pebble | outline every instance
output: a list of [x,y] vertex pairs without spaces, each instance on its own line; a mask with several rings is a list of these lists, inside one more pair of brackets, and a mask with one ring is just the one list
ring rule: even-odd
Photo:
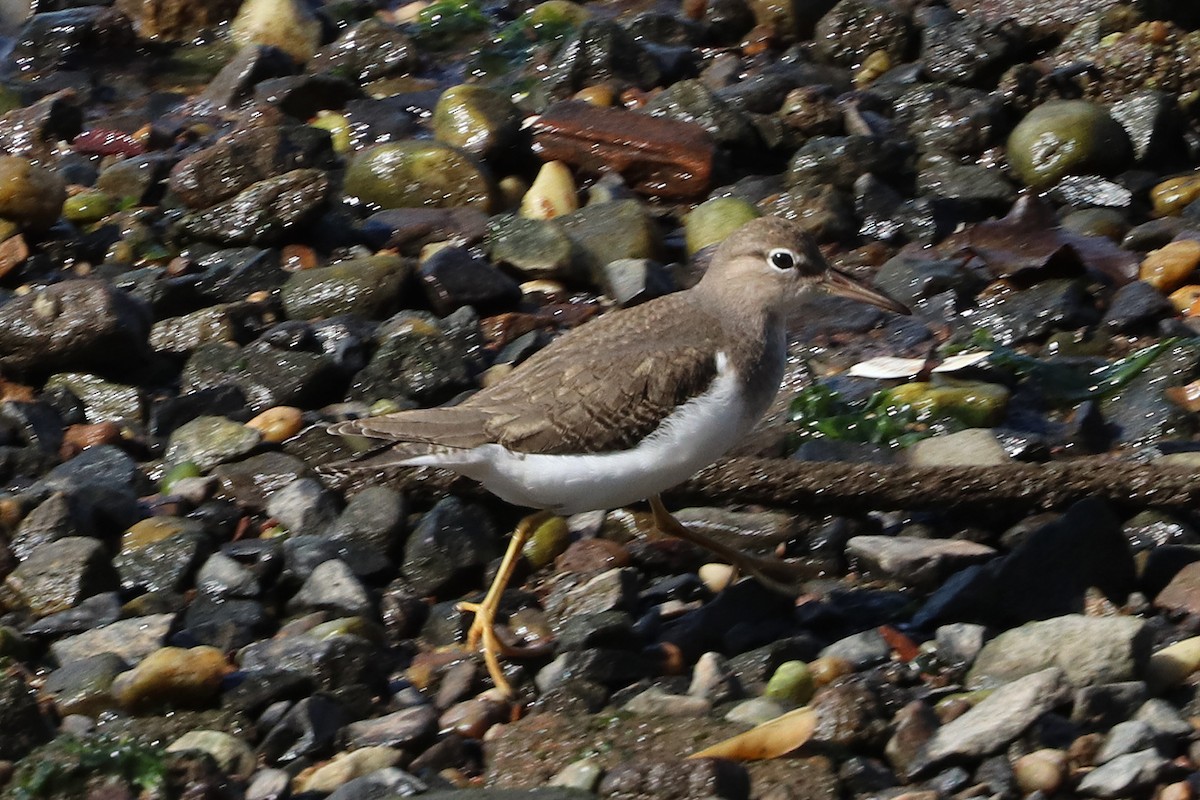
[[254,773],[257,762],[257,758],[253,751],[245,741],[226,732],[207,730],[193,730],[184,734],[167,746],[167,752],[177,752],[200,751],[212,756],[219,768],[236,779],[245,781]]
[[1164,294],[1170,294],[1189,282],[1189,278],[1200,263],[1200,241],[1189,239],[1182,239],[1171,243],[1162,248],[1150,252],[1141,263],[1139,274],[1140,279]]
[[389,747],[370,746],[338,754],[332,760],[296,777],[293,782],[293,788],[297,793],[310,792],[328,794],[352,780],[395,765],[403,758],[403,752]]
[[990,430],[971,428],[960,432],[936,436],[917,442],[908,452],[908,462],[915,466],[931,466],[950,467],[995,465],[1008,463],[1012,460]]
[[1022,756],[1014,761],[1012,767],[1015,780],[1022,793],[1040,792],[1046,795],[1053,795],[1063,786],[1067,776],[1068,764],[1067,753],[1061,750],[1049,749],[1042,749]]
[[222,680],[229,671],[223,653],[215,648],[202,646],[191,648],[165,647],[150,653],[131,670],[118,676],[112,686],[113,698],[124,708],[131,711],[144,711],[168,706],[183,707],[204,706],[213,700],[220,691]]
[[1092,797],[1109,798],[1125,797],[1153,786],[1169,764],[1154,748],[1119,756],[1085,775],[1078,785],[1078,790],[1081,794]]

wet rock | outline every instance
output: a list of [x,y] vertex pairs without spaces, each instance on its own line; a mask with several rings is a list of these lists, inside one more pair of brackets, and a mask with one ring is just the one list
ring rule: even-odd
[[872,52],[884,52],[890,64],[898,64],[905,59],[912,37],[909,21],[896,7],[876,0],[841,0],[830,12],[824,15],[817,24],[814,33],[818,55],[824,60],[851,68],[858,68]]
[[361,776],[394,766],[403,757],[399,751],[386,747],[366,747],[349,752],[339,753],[330,762],[318,767],[309,774],[303,775],[297,779],[296,788],[298,792],[316,792],[327,794],[350,781]]
[[210,3],[199,4],[170,0],[117,0],[113,6],[130,19],[139,38],[179,42],[188,40],[203,30],[229,20],[237,10],[238,4],[235,0],[220,0]]
[[1007,151],[1010,165],[1019,178],[1028,186],[1045,188],[1067,175],[1114,174],[1129,164],[1132,154],[1128,137],[1118,123],[1100,106],[1086,101],[1066,100],[1045,103],[1032,111],[1014,129],[1008,140]]
[[491,218],[489,222],[489,240],[491,256],[494,261],[507,265],[520,272],[522,276],[531,279],[549,278],[566,279],[575,277],[576,271],[572,265],[572,241],[561,226],[548,220],[535,220],[513,215],[503,215]]
[[640,111],[653,116],[698,124],[703,127],[718,144],[730,147],[752,147],[759,142],[757,134],[743,114],[729,106],[698,80],[682,80],[674,83],[656,95]]
[[116,587],[116,575],[100,541],[94,539],[78,537],[68,537],[44,543],[34,548],[29,555],[5,580],[5,585],[35,616],[40,617],[69,609],[87,597]]
[[950,574],[972,564],[984,562],[995,556],[996,552],[992,547],[963,540],[920,539],[911,537],[857,536],[848,541],[846,551],[848,556],[856,559],[872,573],[878,576],[902,581],[911,586],[928,586],[938,583]]
[[229,27],[230,37],[243,47],[250,44],[275,47],[287,53],[300,62],[305,62],[314,55],[321,42],[322,29],[320,21],[305,4],[296,0],[245,0]]
[[85,373],[57,373],[46,380],[45,391],[61,390],[69,392],[83,404],[88,420],[92,423],[113,420],[137,421],[142,418],[143,398],[142,393],[137,387],[108,381],[98,376]]
[[66,195],[64,182],[56,173],[35,164],[24,158],[11,156],[0,156],[0,216],[25,228],[33,230],[42,230],[53,224],[59,217]]
[[1001,634],[984,646],[973,666],[968,679],[976,685],[1010,680],[1051,667],[1059,668],[1068,684],[1077,687],[1128,681],[1141,675],[1149,655],[1149,632],[1142,620],[1130,617],[1089,617],[1071,615],[1025,625]]
[[163,182],[177,159],[163,154],[152,153],[134,156],[111,164],[102,170],[96,182],[96,189],[116,199],[122,205],[155,205],[161,200],[164,190]]
[[363,203],[386,209],[412,207],[456,208],[462,207],[476,208],[487,213],[491,208],[493,191],[490,178],[467,152],[439,142],[410,140],[376,146],[357,155],[347,169],[344,187],[345,194]]
[[254,773],[257,760],[253,750],[242,740],[226,732],[210,730],[194,730],[186,733],[167,746],[166,752],[187,752],[196,751],[204,753],[212,757],[220,770],[238,780],[247,780]]
[[393,554],[397,552],[407,529],[407,517],[408,507],[404,497],[394,490],[383,486],[371,486],[355,495],[347,504],[345,509],[331,525],[325,535],[334,541],[369,549],[382,554]]
[[319,756],[329,752],[346,720],[346,710],[339,702],[323,694],[317,694],[301,700],[291,707],[277,724],[269,730],[257,749],[270,763],[284,764],[305,756]]
[[603,266],[614,260],[655,258],[660,246],[656,229],[641,204],[632,199],[590,205],[557,219],[574,246],[575,256],[591,276],[594,283],[601,284],[604,278]]
[[990,295],[981,300],[978,313],[974,314],[974,324],[987,329],[1000,344],[1013,344],[1042,337],[1056,330],[1064,330],[1087,325],[1095,321],[1098,315],[1092,307],[1087,293],[1078,281],[1054,279],[1043,281],[1023,291]]
[[385,797],[390,795],[401,796],[424,793],[428,788],[426,784],[415,776],[396,768],[385,768],[352,779],[336,788],[329,796],[329,800],[361,800],[375,796]]
[[794,190],[811,190],[827,185],[843,190],[852,190],[858,177],[868,173],[894,174],[906,171],[911,152],[903,141],[865,136],[846,136],[842,137],[821,136],[808,139],[792,157],[785,175],[785,183]]
[[0,365],[10,369],[69,370],[77,367],[87,371],[103,368],[129,368],[131,361],[146,350],[149,320],[142,306],[125,293],[100,280],[66,280],[13,298],[0,306]]
[[292,319],[316,319],[351,313],[374,318],[394,307],[402,296],[402,290],[411,267],[409,261],[395,256],[377,255],[347,261],[328,267],[320,267],[293,273],[281,288],[282,301],[288,317]]
[[124,15],[112,9],[96,7],[78,7],[33,14],[18,33],[8,61],[21,70],[82,69],[100,59],[110,59],[128,53],[133,37],[129,21]]
[[498,556],[496,531],[490,518],[481,507],[465,504],[456,498],[450,497],[439,502],[425,514],[406,542],[402,570],[417,595],[438,595],[452,592],[452,588],[473,577],[477,579],[490,561]]
[[50,649],[55,659],[63,666],[98,654],[109,653],[115,654],[127,663],[136,663],[160,647],[172,624],[175,614],[165,613],[125,619],[72,636],[66,637],[52,644]]
[[494,154],[511,144],[515,139],[520,121],[518,110],[504,93],[487,87],[471,84],[462,84],[446,89],[441,95],[433,113],[432,128],[436,139],[480,157]]
[[712,177],[715,148],[710,136],[700,125],[609,108],[601,108],[580,102],[573,101],[554,104],[531,124],[534,152],[545,161],[564,161],[588,174],[599,174],[610,171],[619,173],[632,189],[649,195],[681,199],[700,196],[707,191]]
[[656,262],[646,259],[618,259],[605,264],[602,268],[601,287],[606,295],[622,307],[629,307],[669,293],[675,289],[675,284],[669,272]]
[[[243,670],[253,673],[272,674],[283,672],[301,676],[319,689],[328,691],[356,684],[377,688],[381,687],[384,671],[389,668],[376,645],[358,636],[347,634],[339,634],[321,638],[303,635],[257,641],[243,649],[240,654],[240,665]],[[288,691],[297,691],[297,684],[292,683]]]
[[544,99],[561,100],[586,87],[612,80],[646,90],[660,83],[661,72],[655,59],[633,36],[614,21],[603,19],[591,19],[582,24],[576,34],[563,43],[553,63],[539,82],[537,91]]
[[456,208],[444,208],[421,207],[384,210],[371,215],[362,226],[362,235],[376,248],[390,247],[415,255],[425,244],[447,242],[463,245],[473,244],[483,239],[488,231],[490,222],[488,216],[477,208],[460,207]]
[[456,394],[473,387],[471,348],[475,346],[474,335],[456,336],[447,324],[451,317],[439,322],[430,315],[419,312],[403,312],[384,323],[378,334],[378,347],[368,364],[355,377],[351,395],[369,401],[399,397],[410,398],[424,405],[433,405],[448,400]]
[[1195,419],[1180,407],[1166,399],[1163,389],[1186,383],[1200,367],[1200,350],[1187,343],[1179,343],[1167,349],[1125,386],[1104,398],[1100,406],[1106,421],[1114,428],[1118,441],[1128,444],[1152,442],[1163,438],[1186,437],[1194,429]]
[[1029,621],[1082,612],[1088,587],[1097,587],[1120,603],[1135,586],[1133,558],[1117,521],[1103,501],[1086,500],[1073,505],[1066,514],[1036,527],[1009,555],[988,564],[963,570],[941,587],[913,619],[918,626],[937,620],[970,619],[1009,626]]
[[213,389],[225,385],[233,385],[242,391],[250,409],[257,412],[278,405],[304,406],[329,396],[333,365],[331,359],[325,355],[298,350],[282,350],[260,341],[243,348],[233,347],[223,344],[210,344],[198,348],[187,361],[180,379],[184,393]]
[[1143,164],[1154,164],[1168,161],[1174,157],[1182,137],[1182,127],[1176,98],[1167,93],[1149,90],[1134,93],[1113,104],[1110,109],[1111,116],[1124,128],[1132,146],[1135,160]]
[[1000,686],[966,713],[939,728],[928,742],[925,749],[909,767],[909,776],[919,775],[953,758],[978,758],[999,750],[1026,730],[1037,718],[1063,701],[1064,697],[1063,673],[1052,667]]
[[188,214],[179,223],[179,231],[186,236],[227,245],[258,245],[277,244],[314,216],[325,204],[329,189],[328,179],[323,171],[312,169],[296,170],[258,182],[224,203]]
[[266,511],[292,534],[323,534],[339,513],[339,504],[335,496],[314,478],[301,478],[284,486],[270,496]]
[[1147,282],[1138,280],[1128,284],[1118,289],[1102,319],[1102,324],[1108,328],[1120,332],[1129,332],[1152,327],[1159,320],[1172,314],[1173,308],[1170,303],[1163,295]]
[[926,7],[917,10],[914,15],[916,24],[921,30],[921,58],[925,71],[936,81],[975,84],[987,77],[996,78],[1025,44],[1021,37],[1022,32],[1011,27],[988,24],[977,17],[957,14],[948,9],[937,7]]
[[128,664],[115,654],[103,653],[68,664],[48,674],[43,690],[51,697],[58,712],[63,715],[82,714],[93,716],[116,707],[110,688],[117,675],[129,669]]
[[717,244],[743,224],[763,215],[751,202],[735,197],[717,197],[700,204],[689,213],[684,221],[688,253],[693,255],[708,246]]
[[223,494],[250,508],[265,509],[269,497],[276,491],[302,477],[313,477],[313,471],[300,459],[283,453],[269,452],[247,458],[239,462],[222,465],[214,469],[213,474],[218,480]]
[[43,617],[23,629],[23,634],[30,637],[57,636],[77,633],[106,625],[118,620],[122,611],[118,594],[114,592],[104,592],[83,600],[76,606],[70,609]]
[[338,39],[319,50],[309,64],[309,69],[313,71],[347,75],[360,85],[376,80],[408,73],[417,63],[417,52],[408,36],[396,28],[375,18],[368,18],[351,26]]
[[439,250],[423,262],[418,269],[418,277],[434,312],[443,317],[461,306],[470,306],[482,315],[515,308],[521,297],[521,290],[517,283],[487,261],[477,257],[463,247],[450,246]]
[[260,593],[259,577],[252,570],[233,558],[219,552],[213,554],[206,559],[196,576],[195,585],[199,593],[213,598],[224,599],[255,597]]
[[233,197],[256,183],[299,169],[327,166],[333,155],[328,134],[308,126],[265,126],[237,131],[221,139],[211,146],[185,157],[170,171],[169,190],[193,209],[206,208]]
[[997,98],[979,90],[943,84],[920,83],[904,91],[894,102],[896,120],[905,126],[919,151],[928,155],[947,154],[954,156],[976,156],[1000,142],[1002,134],[1008,130],[1007,110]]
[[212,647],[183,648],[165,647],[151,653],[133,669],[118,676],[111,689],[114,699],[124,708],[131,711],[144,711],[165,706],[190,707],[207,705],[218,695],[222,679],[228,670],[223,653]]
[[821,650],[820,657],[824,659],[832,659],[848,663],[854,670],[861,670],[887,660],[891,654],[891,646],[878,630],[868,630],[842,638]]
[[192,461],[202,473],[221,463],[236,460],[252,451],[260,443],[261,435],[258,431],[224,417],[201,416],[177,428],[170,436],[165,459],[173,465]]
[[0,725],[4,726],[7,735],[0,737],[0,759],[12,761],[21,759],[39,745],[53,738],[53,730],[41,711],[35,694],[18,675],[9,674],[0,677]]
[[208,537],[203,533],[193,530],[186,530],[135,549],[124,549],[113,560],[113,565],[118,571],[122,588],[127,591],[179,592],[188,587],[194,574],[207,557],[211,547]]

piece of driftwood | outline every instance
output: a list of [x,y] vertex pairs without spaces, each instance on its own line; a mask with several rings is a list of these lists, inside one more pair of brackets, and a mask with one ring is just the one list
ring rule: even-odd
[[[813,462],[778,459],[734,458],[715,463],[666,495],[671,503],[752,504],[814,512],[859,513],[870,510],[992,508],[1005,510],[1062,508],[1086,497],[1101,497],[1123,507],[1200,508],[1200,474],[1188,468],[1130,462],[1098,457],[1042,464],[1017,463],[989,466],[957,467],[922,467],[835,462]],[[384,483],[419,498],[434,499],[447,493],[471,496],[485,494],[477,484],[447,472],[425,468],[389,470],[385,473],[355,473],[337,483],[350,493],[370,484]]]

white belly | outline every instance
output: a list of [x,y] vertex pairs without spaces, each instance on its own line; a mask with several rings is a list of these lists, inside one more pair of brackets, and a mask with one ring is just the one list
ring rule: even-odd
[[721,353],[718,357],[718,374],[709,390],[678,409],[632,450],[582,455],[550,455],[517,453],[493,443],[466,451],[415,457],[406,463],[415,466],[437,466],[453,470],[482,483],[487,490],[511,504],[551,510],[560,514],[615,508],[655,495],[681,482],[722,456],[747,433],[756,421],[759,409],[748,409],[744,403],[737,378]]

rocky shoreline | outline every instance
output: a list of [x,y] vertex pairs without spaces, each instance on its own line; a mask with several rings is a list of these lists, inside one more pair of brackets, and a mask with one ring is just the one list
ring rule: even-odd
[[[1184,3],[1021,0],[688,0],[672,3],[489,2],[65,0],[0,10],[7,48],[0,96],[0,798],[271,800],[275,798],[804,798],[1192,798],[1200,788],[1200,707],[1192,674],[1200,664],[1200,533],[1194,474],[1200,454],[1200,15]],[[819,240],[833,264],[879,286],[914,310],[907,318],[831,298],[813,304],[792,333],[787,382],[767,422],[726,461],[683,486],[672,501],[686,524],[787,564],[801,589],[795,599],[740,580],[690,545],[656,536],[645,508],[554,519],[536,532],[503,608],[514,700],[500,696],[462,640],[469,620],[456,603],[479,597],[521,512],[430,472],[334,480],[319,470],[356,452],[326,426],[347,417],[450,402],[506,374],[556,335],[597,315],[691,285],[724,235],[761,213],[795,218]],[[759,761],[686,757],[804,705],[813,712],[791,755]]]

